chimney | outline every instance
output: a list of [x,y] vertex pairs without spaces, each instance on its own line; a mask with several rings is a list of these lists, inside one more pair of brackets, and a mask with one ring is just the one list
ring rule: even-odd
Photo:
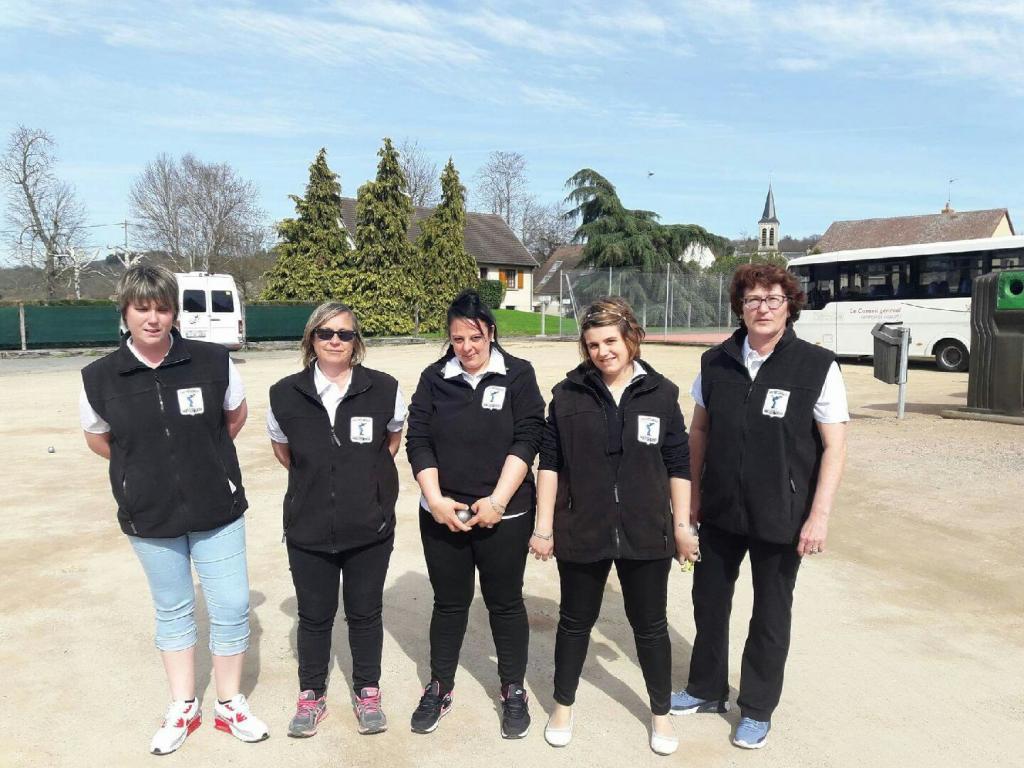
[[952,214],[956,212],[951,206],[949,201],[947,201],[944,207],[941,212],[943,214]]

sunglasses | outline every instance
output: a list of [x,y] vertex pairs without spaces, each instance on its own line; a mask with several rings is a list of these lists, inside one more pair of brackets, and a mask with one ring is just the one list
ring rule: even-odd
[[345,329],[336,330],[328,328],[315,328],[313,334],[316,338],[322,341],[330,341],[333,336],[337,335],[338,339],[343,342],[351,342],[357,337],[356,331]]

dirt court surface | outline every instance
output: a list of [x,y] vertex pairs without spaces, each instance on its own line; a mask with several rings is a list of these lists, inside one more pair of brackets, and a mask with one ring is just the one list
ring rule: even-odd
[[[245,745],[213,729],[210,658],[201,639],[198,678],[207,720],[178,753],[162,759],[161,765],[248,766],[617,766],[995,766],[1024,765],[1024,475],[1021,463],[1024,427],[941,419],[938,410],[966,402],[967,374],[941,374],[922,364],[911,368],[907,419],[895,421],[896,388],[875,381],[867,364],[844,365],[853,416],[847,470],[833,518],[827,553],[803,564],[796,592],[793,638],[782,702],[767,747],[759,752],[739,751],[728,742],[739,712],[673,719],[682,744],[675,756],[660,759],[648,749],[649,709],[617,583],[612,576],[578,693],[574,742],[562,751],[547,747],[541,734],[551,699],[552,657],[559,595],[555,564],[529,561],[525,589],[532,630],[528,682],[534,726],[524,741],[504,741],[499,737],[496,669],[486,614],[478,595],[463,650],[453,711],[432,736],[410,734],[408,721],[427,675],[427,630],[431,603],[416,523],[417,490],[402,450],[398,460],[402,484],[397,541],[385,593],[384,704],[392,726],[385,735],[359,737],[348,703],[350,663],[344,621],[336,622],[329,716],[314,739],[294,740],[285,736],[296,694],[296,604],[281,538],[281,501],[287,478],[272,455],[263,426],[269,385],[298,367],[295,352],[237,353],[251,414],[237,444],[250,506],[247,517],[252,608],[252,643],[243,684],[255,710],[272,728],[268,742]],[[0,360],[0,462],[3,484],[0,548],[0,766],[144,766],[158,763],[146,750],[168,699],[165,680],[153,640],[152,610],[143,572],[115,522],[104,462],[87,451],[77,421],[78,371],[90,358]],[[684,685],[694,632],[687,575],[674,570],[669,581],[675,688]],[[370,348],[366,365],[394,374],[410,397],[421,369],[441,352],[433,345]],[[508,343],[509,351],[534,361],[544,394],[576,361],[574,344],[536,341]],[[693,411],[688,392],[702,349],[649,345],[644,358],[681,386],[684,415]],[[734,601],[730,676],[733,702],[751,602],[749,574],[744,568]],[[200,636],[205,636],[205,609],[200,606]]]

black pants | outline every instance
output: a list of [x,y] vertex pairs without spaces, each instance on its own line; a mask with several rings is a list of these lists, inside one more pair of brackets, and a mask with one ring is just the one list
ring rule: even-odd
[[299,680],[300,690],[314,690],[319,697],[325,692],[330,664],[332,631],[339,600],[339,576],[353,666],[352,675],[353,688],[358,693],[362,687],[379,687],[383,639],[382,611],[384,583],[394,543],[394,534],[381,542],[338,553],[319,552],[288,545],[289,563],[297,599],[299,623],[298,630]]
[[556,636],[555,657],[554,698],[556,702],[568,706],[573,704],[588,648],[591,631],[599,615],[605,586],[613,561],[620,581],[625,611],[633,631],[639,661],[649,695],[652,713],[660,715],[669,713],[671,692],[671,648],[666,615],[668,578],[672,562],[671,558],[654,560],[606,560],[582,564],[557,560],[561,588],[560,615]]
[[434,594],[434,602],[430,628],[430,662],[432,678],[438,680],[446,691],[452,689],[475,588],[475,575],[478,570],[482,595],[487,608],[498,662],[498,671],[501,684],[523,684],[528,657],[529,625],[522,595],[524,571],[534,519],[534,512],[503,521],[489,529],[475,525],[470,532],[452,532],[445,526],[437,523],[428,512],[420,510],[420,531],[428,573]]
[[738,703],[743,715],[761,721],[769,721],[780,699],[790,640],[793,592],[801,559],[794,544],[775,544],[728,532],[710,525],[702,525],[700,532],[702,560],[695,568],[692,595],[696,633],[686,690],[693,696],[706,699],[726,698],[728,693],[729,622],[734,589],[743,557],[749,553],[753,587],[753,607],[742,662]]

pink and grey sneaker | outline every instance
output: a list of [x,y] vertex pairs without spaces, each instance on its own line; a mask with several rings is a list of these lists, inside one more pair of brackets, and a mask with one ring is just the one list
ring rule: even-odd
[[358,730],[360,734],[369,735],[383,732],[387,730],[387,719],[381,707],[381,698],[380,689],[376,687],[363,687],[355,698],[354,708],[358,723]]
[[327,715],[326,697],[322,696],[318,698],[313,690],[305,690],[300,693],[295,714],[289,724],[288,735],[297,738],[303,738],[310,737],[316,734],[318,725]]
[[176,700],[170,704],[162,725],[155,734],[151,742],[150,748],[151,754],[162,755],[169,754],[177,750],[189,735],[201,725],[201,709],[196,699],[190,701]]
[[269,735],[268,728],[264,722],[252,714],[245,696],[239,693],[223,704],[218,701],[215,705],[215,728],[233,735],[240,740],[246,742],[257,742],[267,739]]

